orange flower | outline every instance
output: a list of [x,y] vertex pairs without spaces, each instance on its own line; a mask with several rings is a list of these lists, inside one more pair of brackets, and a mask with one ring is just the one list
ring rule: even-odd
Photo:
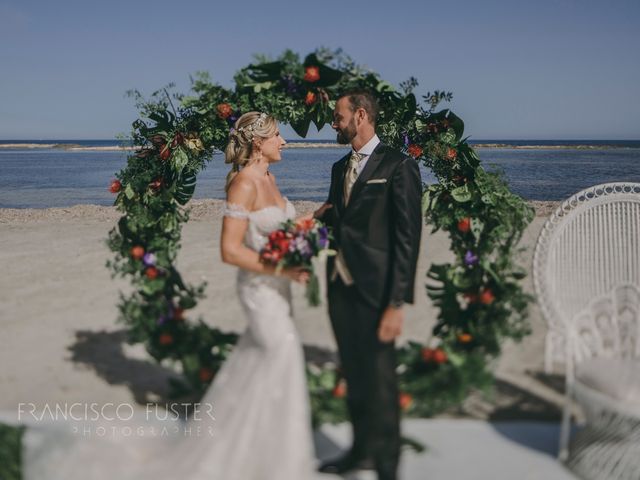
[[469,217],[465,217],[467,218],[464,218],[459,221],[457,226],[459,231],[462,233],[466,233],[470,231],[471,223],[471,218]]
[[233,110],[230,104],[228,103],[220,103],[222,104],[218,104],[216,108],[219,116],[223,119],[227,119],[233,114]]
[[114,180],[110,183],[109,190],[112,193],[117,193],[121,190],[122,186],[121,182],[118,180]]
[[141,260],[144,255],[145,251],[143,247],[141,246],[135,246],[131,248],[130,253],[132,258],[136,260]]
[[158,271],[156,267],[152,266],[151,266],[146,269],[145,274],[147,277],[148,278],[152,280],[158,277]]
[[300,221],[296,223],[297,228],[305,232],[310,230],[314,228],[315,224],[315,220],[313,218],[311,219],[305,219]]
[[407,150],[409,154],[410,155],[415,158],[417,158],[421,156],[423,152],[423,150],[420,146],[415,144],[410,144],[412,145],[409,145]]
[[308,91],[305,98],[305,104],[309,106],[316,102],[316,95],[314,92]]
[[320,78],[320,71],[318,67],[316,66],[308,66],[305,70],[304,80],[308,82],[315,82],[319,80]]
[[402,410],[405,411],[409,409],[413,403],[413,399],[411,395],[410,394],[405,392],[401,392],[399,395],[399,404]]
[[173,343],[173,338],[170,334],[166,333],[164,333],[160,335],[159,340],[160,345],[166,346],[169,345]]
[[472,335],[471,335],[467,333],[463,333],[458,335],[458,341],[461,343],[469,343],[471,342],[473,338]]
[[492,303],[495,299],[495,297],[491,289],[487,288],[488,289],[483,289],[483,290],[480,294],[480,302],[485,305],[488,305]]
[[210,381],[214,376],[214,371],[206,367],[201,367],[199,370],[199,378],[202,383],[206,383]]
[[457,157],[457,150],[454,148],[450,148],[452,147],[448,148],[446,155],[446,158],[451,161],[455,160]]
[[344,398],[346,395],[347,390],[347,386],[345,380],[342,379],[337,383],[332,392],[332,395],[336,398]]

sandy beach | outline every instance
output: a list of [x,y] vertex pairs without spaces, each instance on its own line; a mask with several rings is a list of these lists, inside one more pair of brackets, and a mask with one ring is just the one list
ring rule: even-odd
[[[116,323],[118,291],[128,292],[129,284],[121,279],[112,280],[104,262],[112,256],[104,241],[120,215],[113,207],[79,205],[68,208],[32,209],[0,209],[0,260],[4,273],[0,281],[0,324],[3,334],[0,338],[0,410],[15,411],[19,402],[42,404],[49,402],[143,402],[156,400],[166,394],[168,371],[154,362],[139,345],[126,345],[123,326]],[[530,318],[534,333],[519,344],[506,344],[504,354],[496,364],[497,394],[492,400],[473,395],[459,411],[448,412],[442,416],[462,416],[483,419],[557,419],[562,398],[562,376],[542,374],[545,326],[537,306],[532,304]],[[208,282],[207,297],[187,317],[193,320],[200,316],[208,323],[224,329],[239,332],[244,328],[244,318],[235,297],[235,268],[221,263],[219,249],[222,201],[218,200],[193,200],[191,221],[184,227],[178,266],[185,279],[190,283]],[[407,307],[405,328],[401,340],[413,339],[423,341],[429,337],[435,314],[424,289],[426,271],[431,263],[450,259],[448,238],[440,232],[433,235],[425,226],[419,263],[415,305]],[[295,318],[308,356],[316,360],[331,359],[335,354],[335,345],[325,309],[306,307],[302,288],[295,285]],[[521,240],[527,251],[518,261],[530,271],[534,244],[546,217],[558,205],[554,202],[533,202],[538,214]],[[306,213],[319,205],[313,202],[294,202],[299,214]],[[526,291],[533,292],[530,275],[523,284]]]

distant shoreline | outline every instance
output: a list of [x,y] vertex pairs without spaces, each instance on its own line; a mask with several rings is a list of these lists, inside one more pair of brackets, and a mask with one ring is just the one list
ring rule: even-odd
[[[470,144],[473,148],[486,149],[512,149],[535,150],[594,150],[617,149],[633,149],[639,147],[633,147],[622,145],[609,144],[595,145],[582,144],[570,145],[516,145],[501,143],[481,143],[477,144]],[[53,143],[46,144],[34,143],[12,143],[10,144],[0,144],[0,149],[58,149],[68,151],[135,151],[136,147],[128,146],[84,146],[77,144]],[[297,143],[288,143],[284,148],[290,149],[305,148],[347,148],[347,146],[336,143],[301,142]]]

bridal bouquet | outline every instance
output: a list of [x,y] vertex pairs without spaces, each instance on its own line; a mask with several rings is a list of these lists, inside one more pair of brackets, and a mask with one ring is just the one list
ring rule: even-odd
[[321,302],[320,282],[317,273],[317,269],[327,256],[335,255],[335,251],[328,248],[331,236],[328,228],[319,221],[314,219],[298,221],[290,220],[282,224],[281,228],[270,233],[266,244],[260,253],[261,261],[275,265],[277,270],[287,267],[302,267],[310,272],[310,278],[306,290],[306,296],[311,306],[318,306]]

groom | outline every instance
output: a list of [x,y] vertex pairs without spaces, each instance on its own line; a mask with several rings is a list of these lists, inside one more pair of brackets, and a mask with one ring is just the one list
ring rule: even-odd
[[343,457],[325,462],[320,468],[321,472],[338,474],[361,468],[376,468],[380,480],[396,479],[400,448],[400,417],[394,340],[401,333],[404,317],[403,303],[413,303],[415,275],[422,227],[421,202],[422,187],[418,165],[415,160],[381,143],[375,132],[378,109],[376,98],[369,91],[355,90],[342,95],[336,103],[332,127],[336,130],[338,143],[351,145],[352,151],[333,165],[328,201],[314,215],[333,228],[337,255],[327,263],[329,314],[338,346],[341,368],[347,383],[347,404],[353,428],[353,445]]

